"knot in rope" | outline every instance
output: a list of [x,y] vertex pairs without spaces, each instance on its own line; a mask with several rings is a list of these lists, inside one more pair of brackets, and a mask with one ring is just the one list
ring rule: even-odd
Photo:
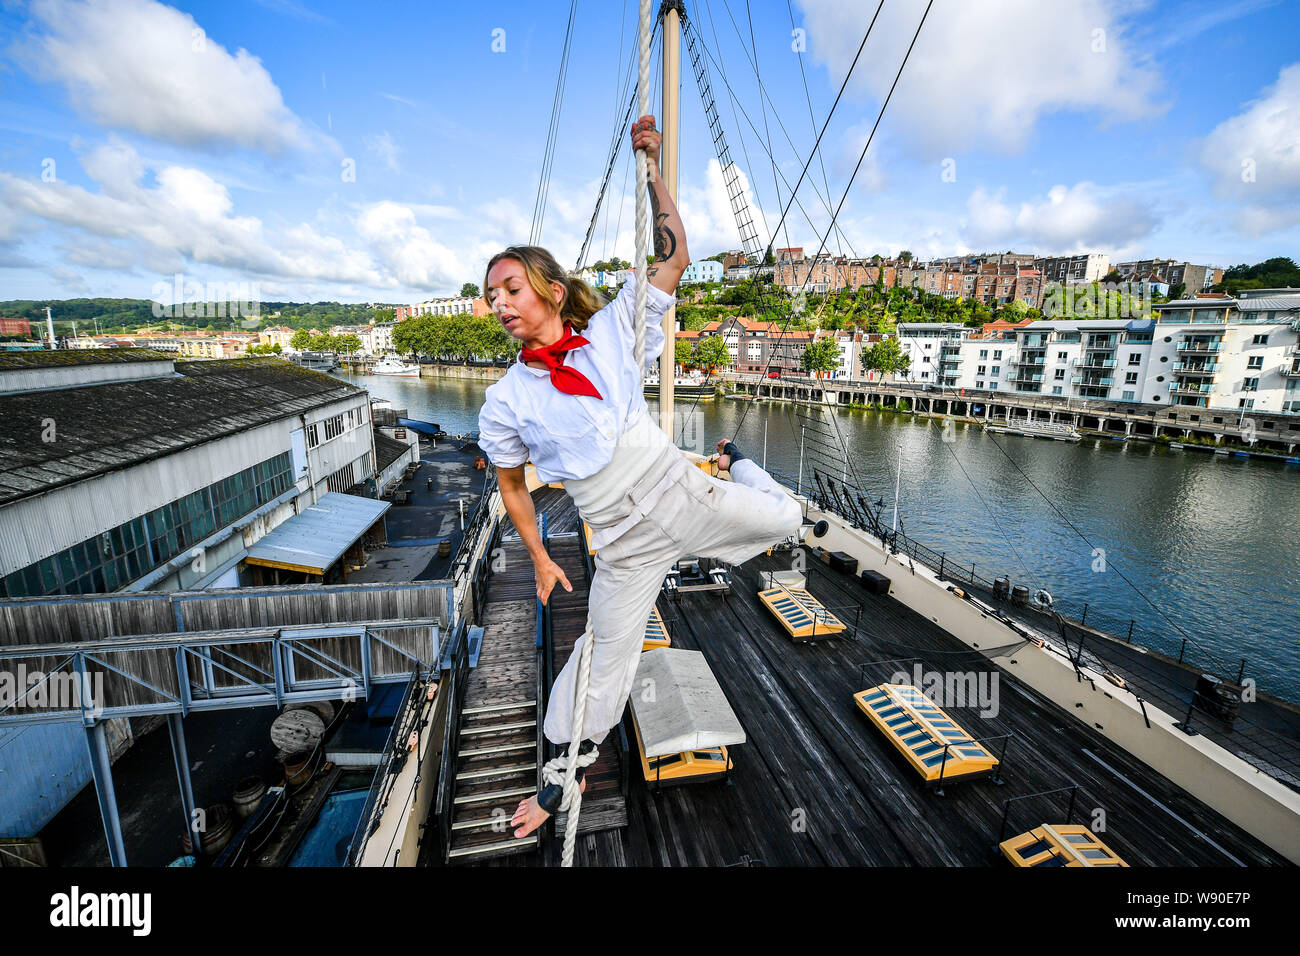
[[[570,809],[573,794],[580,794],[579,785],[574,777],[567,773],[570,767],[570,753],[563,753],[549,761],[543,767],[543,778],[547,784],[556,784],[564,787],[565,791],[560,809],[566,811]],[[574,770],[588,767],[595,763],[599,756],[599,749],[593,746],[589,751],[577,754],[573,766]]]

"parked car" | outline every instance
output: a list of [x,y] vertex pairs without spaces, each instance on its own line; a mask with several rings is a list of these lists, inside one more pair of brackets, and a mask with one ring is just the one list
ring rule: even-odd
[[781,372],[778,370],[767,372],[767,378],[781,378]]

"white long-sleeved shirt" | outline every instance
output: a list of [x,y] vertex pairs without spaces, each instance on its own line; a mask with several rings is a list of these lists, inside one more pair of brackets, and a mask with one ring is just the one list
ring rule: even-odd
[[[636,282],[641,281],[640,270],[632,273],[615,300],[592,316],[583,335],[590,343],[565,354],[565,364],[586,375],[603,398],[566,394],[551,384],[549,369],[535,369],[517,360],[502,379],[488,388],[479,417],[479,445],[497,467],[510,468],[531,460],[540,478],[547,482],[587,478],[608,464],[626,424],[645,412],[642,369],[636,369],[633,357]],[[662,315],[675,301],[673,296],[649,284],[647,294],[644,370],[650,368],[663,351]]]

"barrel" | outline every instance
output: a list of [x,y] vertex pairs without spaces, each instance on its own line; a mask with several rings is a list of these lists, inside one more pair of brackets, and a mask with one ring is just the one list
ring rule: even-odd
[[1012,588],[1011,593],[1012,604],[1023,607],[1028,604],[1029,590],[1027,586],[1017,584]]
[[1003,576],[995,579],[994,584],[994,598],[1001,600],[1005,600],[1009,597],[1011,585],[1008,577]]
[[243,778],[237,785],[233,795],[233,802],[237,818],[246,819],[251,816],[265,795],[267,790],[265,783],[260,776],[254,775]]
[[328,726],[332,721],[336,712],[335,706],[331,701],[324,700],[320,701],[301,702],[290,704],[285,707],[285,711],[304,710],[312,712],[320,718],[324,726]]
[[444,538],[439,541],[438,548],[438,556],[444,558],[450,556],[451,548],[450,540]]
[[[223,804],[217,804],[204,810],[203,825],[200,834],[203,854],[210,857],[219,853],[229,842],[234,832],[231,815],[228,808]],[[182,849],[184,854],[192,854],[193,850],[189,833],[182,837]]]
[[325,724],[318,714],[310,710],[298,709],[285,711],[275,718],[270,729],[270,737],[273,744],[285,753],[313,750],[324,733]]
[[286,785],[300,787],[310,780],[311,776],[310,761],[313,755],[313,751],[302,751],[287,755],[283,761]]

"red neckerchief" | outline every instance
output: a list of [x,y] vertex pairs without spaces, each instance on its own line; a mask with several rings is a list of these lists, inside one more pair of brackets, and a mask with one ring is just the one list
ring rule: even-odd
[[536,350],[523,348],[520,354],[521,362],[539,361],[544,363],[550,371],[550,380],[555,387],[562,392],[574,395],[585,395],[603,399],[599,392],[588,378],[580,372],[563,364],[565,353],[589,344],[589,341],[582,336],[573,332],[572,327],[566,323],[564,327],[564,335],[555,343]]

